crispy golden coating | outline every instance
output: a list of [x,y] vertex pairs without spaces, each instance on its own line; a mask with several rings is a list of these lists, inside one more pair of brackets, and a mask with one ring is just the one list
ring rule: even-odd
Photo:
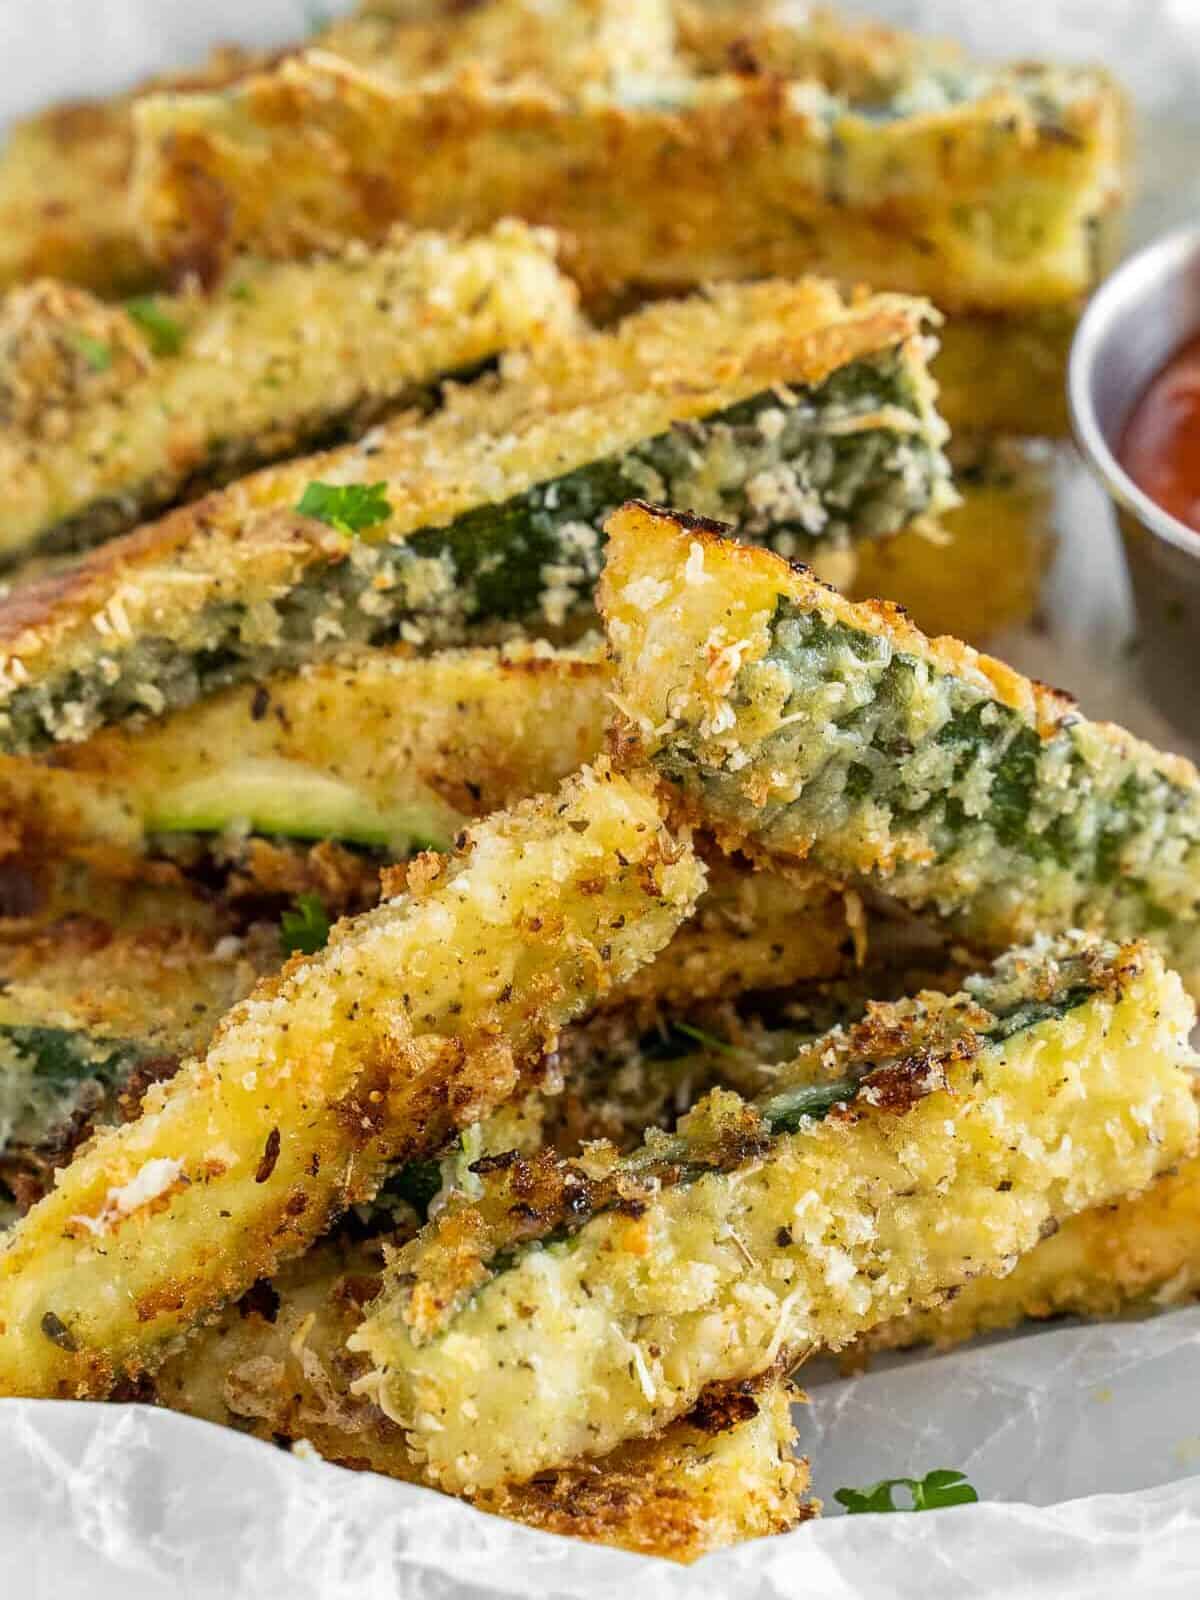
[[[1148,945],[1093,947],[1078,939],[1012,954],[964,993],[872,1007],[860,1025],[819,1036],[795,1058],[796,1079],[751,1102],[717,1090],[687,1114],[675,1136],[650,1135],[642,1152],[618,1161],[591,1150],[577,1165],[518,1158],[490,1163],[483,1198],[446,1208],[390,1262],[383,1291],[350,1344],[371,1356],[376,1370],[360,1385],[406,1428],[433,1481],[459,1489],[515,1479],[655,1431],[690,1408],[705,1385],[742,1379],[803,1357],[815,1343],[838,1348],[899,1309],[930,1304],[980,1272],[995,1272],[1067,1215],[1138,1189],[1196,1145],[1188,1036],[1195,1010]],[[822,1121],[810,1110],[813,1087],[825,1090]]]
[[928,639],[889,601],[851,602],[770,553],[721,538],[715,525],[634,504],[610,519],[608,557],[600,595],[617,670],[616,700],[625,718],[618,741],[633,760],[651,758],[685,814],[718,831],[725,843],[785,862],[801,860],[884,892],[991,949],[1038,934],[1080,927],[1156,942],[1191,985],[1200,984],[1200,779],[1190,762],[1155,750],[1115,726],[1087,722],[1069,698],[950,638]]
[[496,1487],[475,1496],[474,1505],[536,1528],[685,1563],[740,1541],[786,1531],[816,1514],[817,1505],[802,1498],[808,1485],[808,1462],[793,1455],[795,1431],[791,1416],[791,1391],[785,1382],[737,1385],[729,1395],[713,1392],[691,1413],[650,1438],[621,1445],[607,1456],[541,1472],[525,1484]]
[[[132,110],[140,96],[155,92],[173,94],[223,87],[254,71],[269,70],[284,54],[221,47],[196,69],[155,79],[113,98],[64,103],[16,124],[0,154],[0,288],[42,276],[81,284],[103,295],[131,293],[161,277],[156,264],[146,256],[127,200],[135,147]],[[333,20],[291,48],[318,47],[354,64],[375,68],[399,80],[441,74],[465,62],[478,61],[499,81],[531,75],[573,93],[585,82],[607,83],[627,74],[647,76],[669,71],[673,61],[671,17],[667,0],[511,0],[464,6],[447,0],[416,15],[366,0],[350,16]]]
[[863,115],[813,82],[741,75],[671,83],[650,105],[597,92],[580,105],[534,85],[497,86],[477,71],[436,83],[399,84],[317,53],[244,81],[224,94],[148,97],[139,104],[135,199],[149,248],[163,261],[211,274],[235,248],[288,257],[350,237],[372,238],[393,219],[424,226],[475,225],[509,214],[553,226],[565,235],[566,263],[587,294],[606,294],[631,283],[675,286],[727,277],[816,271],[931,296],[944,310],[1026,311],[1075,299],[1094,282],[1093,234],[1121,199],[1124,112],[1118,93],[1103,75],[1032,68],[967,76],[961,98],[942,92],[884,115]]
[[[103,721],[187,703],[233,677],[253,677],[392,632],[452,642],[498,613],[552,630],[590,600],[601,535],[597,524],[559,510],[549,487],[544,508],[521,513],[505,543],[504,504],[592,464],[620,464],[642,443],[781,385],[815,386],[867,363],[863,404],[871,405],[879,360],[896,373],[912,406],[897,420],[891,407],[856,414],[843,431],[854,440],[896,433],[895,467],[885,467],[878,488],[884,499],[904,486],[910,465],[928,486],[921,512],[936,512],[948,497],[942,425],[933,408],[920,331],[928,308],[890,295],[845,302],[829,285],[814,281],[718,287],[709,294],[651,306],[610,332],[550,342],[542,354],[515,360],[500,381],[465,387],[433,418],[395,418],[348,447],[265,469],[108,545],[54,576],[14,589],[0,605],[0,740],[13,749],[83,738]],[[296,510],[311,482],[383,487],[389,511],[355,539]],[[410,554],[403,548],[415,533],[444,529],[461,543]],[[528,514],[540,532],[556,517],[550,560],[520,518]],[[505,594],[498,603],[487,588],[493,555],[504,564]],[[215,661],[216,682],[200,676],[203,663]],[[707,490],[699,481],[686,487],[692,500]],[[486,524],[488,507],[498,507],[495,529]]]
[[[62,103],[20,122],[9,132],[0,157],[0,287],[43,276],[79,283],[104,294],[131,293],[157,277],[157,269],[144,253],[126,203],[134,150],[131,93],[109,99]],[[269,57],[227,47],[216,50],[197,72],[175,75],[143,86],[186,90],[225,85],[243,73],[268,65]]]
[[562,1027],[655,954],[693,907],[704,877],[688,846],[667,834],[651,794],[599,767],[572,778],[557,794],[495,816],[469,834],[455,859],[424,857],[408,870],[406,893],[338,927],[318,955],[297,958],[227,1015],[207,1050],[149,1096],[138,1121],[98,1136],[66,1169],[57,1188],[18,1223],[0,1263],[0,1393],[102,1396],[118,1377],[150,1366],[187,1327],[309,1245],[346,1206],[372,1197],[388,1163],[432,1152],[459,1128],[519,1092]]
[[116,928],[92,916],[74,916],[0,942],[0,1220],[10,1221],[9,1209],[21,1214],[53,1187],[56,1173],[96,1127],[135,1116],[149,1084],[170,1077],[183,1055],[204,1045],[222,1015],[283,961],[275,924],[251,930],[246,938],[220,936],[189,923]]
[[473,240],[398,233],[375,252],[353,247],[336,258],[295,265],[242,263],[209,295],[160,296],[111,307],[70,286],[44,279],[0,301],[0,469],[8,488],[0,513],[0,562],[34,551],[84,549],[246,470],[338,436],[354,435],[385,410],[412,400],[438,379],[573,322],[573,292],[553,267],[551,242],[511,223]]
[[24,939],[0,943],[0,1024],[33,1024],[88,1033],[98,1037],[134,1039],[177,1056],[203,1047],[222,1016],[251,990],[259,978],[283,963],[276,929],[256,930],[249,938],[225,937],[215,942],[198,928],[174,925],[119,930],[94,918],[75,917],[35,931]]
[[[378,1246],[324,1242],[222,1313],[215,1325],[201,1330],[155,1375],[154,1392],[160,1404],[273,1441],[306,1439],[327,1460],[413,1482],[422,1481],[399,1427],[351,1386],[365,1365],[344,1346],[376,1288],[380,1266]],[[725,1397],[714,1395],[697,1412],[651,1439],[620,1448],[604,1461],[587,1461],[543,1475],[526,1485],[502,1485],[474,1499],[479,1508],[541,1529],[683,1562],[734,1542],[785,1530],[814,1512],[802,1497],[808,1481],[807,1462],[794,1457],[790,1390],[776,1381]]]
[[871,925],[858,897],[824,876],[800,872],[785,878],[717,858],[710,867],[708,885],[693,917],[686,921],[655,960],[635,974],[614,998],[623,1006],[678,1008],[748,992],[786,988],[798,983],[833,978],[851,971],[868,946]]
[[1082,1213],[1064,1222],[1058,1231],[1019,1258],[1007,1275],[975,1279],[944,1305],[885,1323],[846,1353],[851,1365],[872,1352],[929,1343],[947,1348],[980,1334],[1011,1327],[1025,1320],[1060,1316],[1107,1317],[1183,1303],[1200,1292],[1200,1159],[1192,1157],[1154,1182],[1145,1192]]
[[871,20],[849,18],[827,7],[799,8],[787,0],[672,0],[678,53],[689,69],[702,73],[736,72],[752,75],[769,74],[785,78],[811,78],[854,103],[877,103],[889,99],[930,71],[952,72],[963,67],[962,51],[952,44],[894,29]]
[[940,347],[932,367],[938,385],[939,407],[954,433],[996,433],[1055,439],[1069,434],[1066,395],[1066,378],[1069,350],[1082,305],[1066,305],[1015,316],[975,314],[952,317],[940,328]]

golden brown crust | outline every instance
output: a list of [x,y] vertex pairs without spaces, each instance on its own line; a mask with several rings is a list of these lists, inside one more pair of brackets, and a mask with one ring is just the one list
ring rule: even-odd
[[848,1366],[861,1366],[873,1352],[928,1344],[947,1349],[965,1340],[1028,1320],[1065,1316],[1108,1317],[1186,1302],[1200,1292],[1200,1159],[1192,1157],[1158,1179],[1142,1193],[1073,1216],[1020,1259],[1006,1276],[975,1278],[941,1306],[885,1323],[851,1348],[845,1359]]
[[[804,567],[787,562],[768,550],[731,541],[727,528],[633,500],[616,515],[621,527],[639,540],[662,540],[664,536],[712,548],[732,574],[730,583],[738,583],[738,568],[743,569],[747,585],[757,587],[764,581],[801,608],[809,608],[857,630],[888,638],[897,649],[928,660],[944,672],[985,686],[995,698],[1030,720],[1042,739],[1049,738],[1062,723],[1078,718],[1077,703],[1069,693],[1023,676],[1005,663],[949,635],[928,639],[895,602],[879,599],[849,600],[815,578]],[[1194,766],[1183,758],[1155,753],[1155,758],[1178,777],[1178,781],[1195,784],[1198,780]],[[614,592],[610,566],[601,582],[601,604],[607,611]],[[1132,737],[1113,725],[1101,724],[1112,736],[1136,744]],[[617,730],[619,743],[631,735]]]
[[[230,95],[146,100],[140,105],[137,203],[152,248],[176,263],[211,261],[247,244],[270,255],[294,255],[348,236],[374,237],[387,219],[427,225],[510,214],[555,227],[568,239],[567,264],[588,295],[602,295],[625,285],[708,281],[721,277],[823,271],[848,283],[867,278],[934,298],[946,309],[1018,310],[1074,298],[1088,286],[1092,269],[1087,219],[1112,208],[1120,197],[1122,150],[1120,97],[1100,75],[1071,80],[1050,123],[1044,125],[1022,78],[1003,79],[980,99],[881,126],[851,114],[839,120],[836,182],[830,175],[827,128],[803,95],[775,76],[706,78],[684,87],[679,106],[632,106],[595,94],[580,107],[541,87],[498,87],[477,70],[435,83],[399,86],[324,56],[310,56],[244,82]],[[1025,234],[994,252],[988,240],[1005,236],[1007,198],[1019,194],[1049,217],[1039,245]],[[414,147],[426,153],[418,169],[403,156]],[[988,221],[964,229],[964,209]]]
[[551,341],[531,356],[512,361],[506,378],[461,389],[432,419],[398,418],[376,430],[369,441],[269,468],[108,544],[69,568],[15,589],[0,605],[0,682],[11,695],[32,679],[92,665],[106,653],[118,658],[146,633],[200,648],[213,645],[207,611],[234,599],[253,618],[273,618],[272,605],[317,565],[338,566],[352,554],[344,536],[294,510],[310,481],[384,483],[394,512],[378,532],[399,540],[422,528],[444,526],[469,509],[506,499],[561,473],[629,448],[679,422],[716,412],[775,383],[815,385],[850,361],[900,348],[919,370],[926,305],[892,295],[845,302],[828,283],[805,280],[719,287],[707,295],[653,305],[609,333]]
[[[791,1391],[779,1374],[731,1393],[715,1387],[693,1414],[652,1439],[623,1446],[601,1461],[585,1461],[541,1475],[525,1485],[505,1485],[475,1498],[476,1507],[535,1528],[684,1562],[741,1539],[784,1531],[818,1509],[803,1498],[808,1482],[808,1463],[792,1455]],[[228,1308],[165,1364],[153,1381],[153,1396],[161,1404],[275,1442],[305,1440],[326,1460],[412,1482],[423,1481],[399,1427],[352,1386],[366,1365],[344,1345],[378,1286],[379,1246],[327,1241]]]

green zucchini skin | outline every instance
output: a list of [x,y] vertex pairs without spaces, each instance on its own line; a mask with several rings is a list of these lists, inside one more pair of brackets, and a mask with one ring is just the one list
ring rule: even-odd
[[790,556],[847,548],[854,538],[885,537],[943,504],[949,469],[924,413],[918,373],[900,348],[849,363],[818,385],[792,391],[769,389],[698,422],[683,423],[617,456],[594,461],[498,503],[475,505],[446,526],[420,529],[400,540],[355,539],[344,560],[316,562],[274,606],[279,623],[270,641],[243,639],[245,608],[236,598],[223,599],[204,613],[206,648],[191,651],[167,637],[142,636],[116,656],[15,687],[6,698],[2,749],[31,754],[58,743],[65,722],[84,731],[146,713],[145,685],[152,684],[163,711],[186,705],[228,687],[327,657],[349,646],[381,646],[398,641],[441,646],[477,641],[515,630],[553,638],[576,636],[594,616],[594,593],[603,558],[604,522],[615,506],[638,494],[735,518],[744,537]]
[[[1080,928],[1114,939],[1149,937],[1192,986],[1200,979],[1200,778],[1190,764],[1083,716],[1073,701],[950,639],[928,640],[885,602],[851,603],[762,552],[745,552],[713,530],[646,507],[629,506],[613,519],[604,601],[616,662],[617,693],[632,718],[629,739],[673,787],[686,814],[766,857],[808,861],[937,917],[982,949],[995,951],[1044,933]],[[677,565],[693,549],[705,583],[691,587]],[[652,607],[638,609],[639,584],[659,584]],[[719,662],[708,659],[717,628],[723,629]]]
[[[815,673],[848,684],[850,707],[837,718],[851,748],[856,727],[864,736],[851,757],[832,755],[794,800],[765,807],[756,826],[768,848],[799,832],[814,832],[813,860],[833,867],[840,851],[824,847],[819,834],[832,822],[836,834],[867,827],[867,809],[883,808],[901,845],[901,862],[883,883],[898,898],[958,914],[965,932],[976,923],[972,898],[996,901],[998,911],[1044,884],[1060,905],[1045,904],[1052,926],[1100,924],[1113,937],[1160,936],[1189,972],[1200,963],[1200,875],[1193,877],[1189,900],[1177,871],[1182,860],[1200,865],[1200,788],[1178,782],[1138,751],[1128,753],[1083,718],[1068,719],[1046,740],[1022,714],[969,682],[944,674],[935,689],[944,706],[935,729],[928,728],[928,663],[882,639],[822,618],[784,601],[773,619],[770,664],[794,684],[789,710],[802,711]],[[682,750],[662,762],[664,774],[687,787],[698,777]],[[936,867],[911,863],[924,845],[931,846]],[[724,787],[720,776],[700,780],[714,795]],[[781,743],[768,740],[761,757],[776,759]]]

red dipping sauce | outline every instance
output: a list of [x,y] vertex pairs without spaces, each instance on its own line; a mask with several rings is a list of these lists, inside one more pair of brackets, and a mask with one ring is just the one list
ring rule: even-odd
[[1122,467],[1145,494],[1178,520],[1200,533],[1200,335],[1183,346],[1149,385],[1133,411],[1120,439],[1117,455]]

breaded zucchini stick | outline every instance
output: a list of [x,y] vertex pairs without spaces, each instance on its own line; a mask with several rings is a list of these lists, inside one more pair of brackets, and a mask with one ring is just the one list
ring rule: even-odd
[[943,918],[961,935],[993,949],[1044,931],[1082,928],[1152,939],[1193,988],[1200,983],[1200,780],[1190,762],[1152,750],[1117,727],[1086,721],[1068,698],[951,639],[928,640],[887,602],[850,603],[778,557],[721,539],[714,527],[634,504],[613,518],[601,598],[617,673],[616,698],[628,720],[623,739],[629,755],[651,759],[686,815],[703,817],[725,842],[786,862],[805,860]]
[[949,1347],[980,1334],[1015,1326],[1025,1320],[1060,1316],[1107,1317],[1183,1303],[1200,1292],[1200,1159],[1193,1157],[1157,1179],[1145,1192],[1080,1213],[1020,1258],[1007,1276],[974,1280],[948,1303],[882,1324],[846,1353],[850,1362],[875,1351],[927,1344]]
[[138,1121],[100,1135],[66,1168],[56,1189],[16,1225],[0,1261],[0,1394],[103,1396],[120,1373],[135,1374],[156,1362],[187,1327],[309,1245],[346,1206],[371,1198],[390,1163],[436,1151],[454,1131],[519,1092],[562,1027],[659,951],[696,902],[704,876],[689,847],[667,833],[651,793],[599,767],[579,773],[556,793],[494,817],[470,833],[454,859],[426,856],[409,874],[407,893],[335,928],[324,950],[291,963],[226,1016],[208,1049],[148,1097]]
[[[222,87],[277,63],[281,54],[222,47],[195,69],[154,79],[116,97],[61,104],[15,125],[0,153],[0,288],[43,275],[81,284],[107,296],[149,287],[161,274],[143,249],[127,199],[135,146],[132,111],[138,97],[150,92],[177,93]],[[349,16],[332,20],[293,49],[318,47],[352,63],[377,69],[396,79],[421,78],[472,62],[496,81],[529,75],[573,93],[585,82],[611,83],[626,75],[647,76],[669,71],[673,59],[670,9],[666,0],[491,0],[481,7],[442,0],[419,15],[366,0]]]
[[406,1429],[431,1481],[458,1490],[529,1478],[546,1468],[650,1434],[689,1410],[706,1386],[792,1365],[816,1345],[837,1349],[883,1319],[934,1300],[981,1272],[998,1271],[1063,1217],[1137,1189],[1194,1148],[1197,1122],[1187,1038],[1195,1014],[1179,983],[1148,945],[1092,946],[1077,940],[1011,954],[962,993],[874,1007],[859,1026],[820,1037],[796,1060],[794,1076],[754,1103],[716,1090],[682,1121],[677,1135],[650,1135],[642,1152],[622,1160],[481,1162],[493,1179],[484,1201],[449,1208],[390,1264],[385,1291],[350,1342],[376,1366],[361,1387]]
[[399,233],[377,250],[351,249],[336,258],[295,265],[242,263],[212,293],[149,297],[109,307],[82,291],[44,279],[0,302],[0,464],[7,490],[0,512],[0,565],[33,554],[82,550],[256,466],[362,431],[385,410],[416,398],[436,380],[572,324],[573,291],[555,269],[549,240],[515,224],[504,224],[471,241]]
[[[135,145],[132,112],[134,93],[111,98],[60,103],[12,126],[0,151],[0,287],[46,276],[81,284],[103,294],[131,293],[147,287],[160,273],[143,249],[127,198]],[[249,71],[267,67],[270,57],[223,46],[195,71],[144,83],[143,92],[156,88],[184,91],[224,86]]]
[[[1070,347],[1083,303],[1078,300],[1019,315],[979,313],[954,317],[944,325],[932,369],[938,385],[939,407],[952,429],[1056,439],[1069,433],[1066,393],[1066,374]],[[1107,271],[1115,251],[1102,236],[1097,247],[1102,272]]]
[[597,89],[580,101],[535,84],[497,85],[479,74],[402,84],[318,51],[218,93],[147,96],[136,108],[138,151],[133,194],[151,254],[175,268],[214,268],[236,250],[290,258],[347,238],[375,238],[388,223],[477,226],[508,214],[556,227],[569,242],[565,261],[586,295],[603,296],[630,286],[667,289],[724,278],[812,271],[929,296],[946,312],[1023,313],[1077,301],[1098,277],[1097,236],[1122,199],[1125,114],[1119,92],[1101,72],[1034,65],[937,71],[879,102],[858,104],[815,81],[732,75],[662,81],[651,102]]
[[266,469],[99,550],[60,574],[16,589],[0,606],[0,747],[16,752],[83,738],[107,723],[187,705],[222,688],[335,654],[353,644],[454,642],[488,629],[577,630],[590,617],[605,515],[630,494],[652,494],[737,519],[742,535],[795,552],[817,550],[843,566],[852,539],[893,534],[954,502],[925,364],[924,305],[892,296],[843,301],[827,284],[810,282],[732,286],[646,309],[612,331],[551,343],[543,355],[515,361],[501,381],[471,385],[432,418],[395,418],[344,449]]
[[[224,831],[237,828],[293,838],[332,839],[382,847],[395,859],[424,848],[446,850],[466,822],[548,790],[601,752],[610,703],[608,670],[598,651],[550,651],[516,643],[508,648],[446,651],[420,658],[405,648],[365,652],[223,691],[196,705],[145,725],[109,728],[82,744],[63,747],[44,772],[43,788],[52,794],[94,790],[126,808],[144,835]],[[105,836],[106,818],[80,833]]]
[[[601,752],[610,705],[608,667],[598,654],[516,644],[505,649],[411,654],[374,651],[234,690],[139,729],[108,729],[82,745],[63,747],[53,767],[0,759],[0,795],[27,862],[74,860],[128,882],[153,876],[174,860],[187,872],[223,856],[226,838],[247,828],[280,839],[334,840],[380,847],[395,860],[421,847],[448,850],[463,825],[552,787]],[[695,918],[684,924],[658,958],[620,989],[620,1004],[672,1005],[838,975],[849,967],[868,935],[859,900],[820,875],[786,880],[717,858]],[[338,911],[347,901],[321,884],[290,880],[286,856],[263,867],[253,858],[275,847],[251,840],[248,870],[265,893],[316,893]]]
[[[814,1513],[803,1497],[808,1481],[808,1464],[791,1453],[795,1435],[787,1384],[776,1382],[707,1397],[695,1413],[648,1440],[621,1447],[604,1460],[586,1460],[541,1476],[528,1485],[501,1485],[474,1498],[476,1507],[537,1528],[683,1562],[745,1539],[784,1531]],[[274,1441],[305,1439],[330,1461],[414,1482],[422,1480],[399,1427],[366,1398],[351,1391],[364,1363],[344,1347],[379,1279],[378,1250],[324,1242],[222,1314],[215,1326],[201,1330],[154,1377],[153,1394],[165,1406]]]

